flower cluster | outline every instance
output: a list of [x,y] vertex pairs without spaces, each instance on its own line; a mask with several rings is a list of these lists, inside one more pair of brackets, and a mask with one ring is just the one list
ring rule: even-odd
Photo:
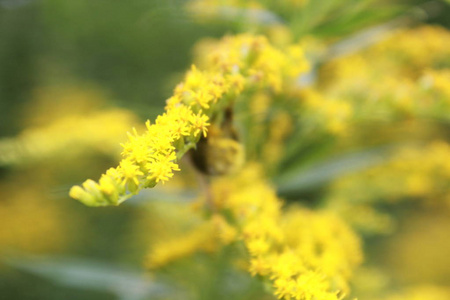
[[219,178],[212,183],[210,199],[205,201],[212,201],[212,217],[192,230],[175,239],[170,239],[166,242],[158,242],[149,255],[148,266],[152,268],[161,267],[194,253],[215,251],[228,244],[244,244],[246,251],[240,255],[246,262],[246,269],[254,276],[258,276],[271,286],[275,295],[280,299],[338,299],[349,292],[348,281],[355,267],[360,263],[362,258],[360,242],[353,232],[337,217],[328,213],[313,212],[299,207],[287,207],[286,212],[282,212],[282,202],[277,197],[273,188],[262,179],[260,166],[248,165],[236,176]]
[[[34,161],[39,161],[61,155],[61,153],[69,154],[81,152],[86,149],[92,149],[107,154],[111,154],[118,149],[116,140],[123,137],[126,130],[135,123],[133,114],[127,111],[118,109],[112,109],[99,112],[91,113],[84,116],[65,116],[54,120],[49,124],[35,128],[26,129],[17,138],[4,139],[0,140],[0,165],[19,164]],[[95,129],[105,125],[107,129],[101,132],[95,132]],[[74,133],[68,136],[68,132]]]
[[197,46],[197,60],[200,65],[217,72],[234,75],[230,77],[239,85],[241,75],[250,85],[262,88],[270,88],[276,92],[280,92],[287,86],[292,85],[292,82],[299,74],[308,70],[309,66],[305,58],[301,47],[297,45],[289,45],[283,52],[270,45],[266,37],[244,34],[233,37],[226,37],[219,42],[209,40],[205,40]]
[[129,140],[123,144],[123,158],[118,167],[109,169],[100,179],[98,184],[90,179],[83,183],[83,187],[76,186],[71,189],[70,195],[75,198],[90,206],[115,205],[119,204],[133,194],[146,187],[153,187],[160,181],[164,182],[173,176],[173,171],[180,170],[176,162],[177,154],[183,152],[200,138],[201,134],[206,134],[208,124],[208,117],[200,113],[196,114],[187,106],[178,106],[168,109],[164,115],[158,117],[155,124],[151,125],[149,120],[146,124],[148,130],[142,135],[137,134],[136,130],[129,134]]
[[230,223],[236,227],[239,233],[236,238],[243,241],[248,251],[249,259],[249,272],[254,276],[258,275],[270,282],[273,287],[274,293],[280,299],[338,299],[349,291],[347,282],[351,275],[353,270],[361,261],[362,257],[359,239],[344,223],[335,216],[325,213],[319,213],[295,207],[288,207],[286,212],[281,211],[282,203],[277,197],[274,191],[261,177],[261,169],[256,166],[248,166],[235,180],[223,179],[214,182],[212,190],[215,207],[229,218]]
[[209,253],[216,252],[222,247],[231,243],[236,237],[236,229],[226,222],[226,221],[221,215],[213,215],[210,219],[202,221],[192,229],[182,234],[177,234],[166,240],[159,240],[152,248],[146,260],[146,264],[149,269],[154,269],[161,268],[180,259],[188,257],[196,253]]
[[422,199],[429,204],[446,207],[450,205],[449,191],[450,171],[450,145],[442,141],[436,141],[426,146],[405,148],[398,150],[393,156],[384,163],[377,165],[357,174],[348,175],[337,180],[330,188],[327,198],[329,207],[334,211],[339,211],[353,225],[367,231],[384,232],[389,232],[392,227],[392,221],[389,216],[376,211],[371,205],[381,202],[393,203],[406,199]]
[[[169,1],[162,7],[135,5],[123,15],[122,6],[115,7],[117,15],[142,20],[139,31],[124,39],[108,31],[129,32],[113,22],[84,26],[79,33],[69,23],[69,40],[37,54],[25,51],[25,67],[36,65],[44,76],[39,82],[29,82],[33,74],[11,77],[0,93],[10,99],[0,105],[5,120],[0,126],[10,133],[16,129],[4,127],[19,119],[22,130],[16,137],[0,137],[0,177],[7,180],[0,183],[0,252],[48,253],[81,246],[88,257],[106,249],[121,262],[142,260],[150,278],[117,268],[115,276],[103,276],[111,268],[87,262],[73,263],[50,256],[42,261],[7,259],[6,264],[64,283],[116,293],[120,298],[199,299],[356,300],[450,299],[450,234],[450,30],[446,28],[445,1],[399,1],[221,0]],[[124,57],[134,57],[117,65],[114,51],[95,64],[108,68],[91,68],[82,73],[122,94],[128,86],[117,86],[118,77],[104,74],[108,69],[123,75],[136,60],[154,66],[151,77],[141,75],[129,97],[139,97],[142,79],[161,77],[151,85],[159,85],[169,70],[154,62],[153,56],[174,44],[161,42],[150,54],[140,36],[151,26],[146,17],[156,15],[162,20],[153,38],[180,35],[167,29],[181,25],[187,41],[206,33],[233,32],[223,38],[202,38],[193,49],[193,59],[153,119],[140,121],[132,111],[110,107],[108,96],[93,86],[79,83],[75,73],[62,80],[54,76],[75,70],[60,54],[42,69],[41,61],[72,40],[92,42],[97,32],[107,44],[120,46]],[[92,224],[92,216],[72,207],[81,203],[54,200],[67,197],[66,185],[78,181],[87,172],[97,177],[70,188],[70,197],[93,207],[115,205],[136,196],[123,214],[109,214],[98,224]],[[92,11],[90,5],[60,6],[55,12],[76,8],[76,17]],[[101,238],[104,224],[120,224],[119,232],[113,225],[114,239]],[[30,95],[20,119],[7,112],[19,111],[14,99],[25,99]],[[95,63],[97,47],[95,43],[79,59]],[[0,25],[1,32],[17,23],[18,11]],[[35,45],[34,34],[16,41],[19,45]],[[21,278],[5,277],[13,286],[6,291],[6,299]],[[77,274],[89,271],[89,280],[78,280]],[[368,254],[361,269],[363,242]],[[176,40],[180,54],[188,44]],[[0,50],[0,62],[12,53]],[[136,282],[138,286],[123,286],[123,282]],[[85,247],[88,240],[96,240],[96,245]]]
[[[291,46],[282,51],[270,45],[265,37],[245,34],[212,41],[207,39],[197,47],[197,62],[188,72],[166,103],[165,112],[152,124],[147,120],[145,133],[139,135],[135,129],[123,145],[122,159],[118,167],[109,169],[97,182],[90,180],[71,189],[71,196],[90,206],[117,205],[142,189],[167,181],[179,170],[178,161],[190,149],[200,148],[207,139],[221,149],[242,150],[238,141],[225,139],[220,135],[232,109],[248,115],[244,123],[244,140],[252,159],[263,160],[265,172],[276,172],[283,150],[289,146],[294,155],[324,140],[329,143],[329,135],[347,138],[346,131],[361,129],[350,124],[383,120],[391,123],[411,119],[436,118],[447,122],[450,110],[449,95],[449,74],[445,68],[447,49],[445,43],[429,42],[434,52],[421,61],[427,47],[421,48],[414,53],[401,49],[404,61],[398,63],[396,58],[389,55],[402,45],[418,41],[399,32],[401,43],[394,47],[392,41],[384,46],[394,48],[387,51],[381,46],[375,46],[359,53],[325,63],[316,86],[301,87],[293,80],[309,68],[299,46]],[[193,213],[195,222],[173,237],[155,242],[147,259],[147,266],[154,270],[197,253],[212,253],[228,247],[233,248],[234,258],[252,275],[262,280],[279,299],[314,299],[337,300],[349,295],[349,280],[362,259],[360,240],[335,213],[341,214],[358,227],[358,222],[375,231],[387,231],[393,226],[390,218],[380,214],[371,206],[373,198],[394,199],[407,197],[447,199],[449,148],[445,142],[437,142],[425,149],[408,149],[401,152],[384,165],[377,166],[365,173],[339,180],[330,187],[328,210],[315,212],[298,206],[284,206],[274,190],[262,177],[262,167],[249,163],[233,177],[220,177],[208,182],[206,194],[201,204],[203,216]],[[428,26],[426,37],[446,36],[446,32]],[[214,163],[227,154],[223,151],[208,158]],[[370,61],[377,55],[381,55],[380,66],[371,66]],[[384,76],[383,71],[390,68],[393,74]],[[235,169],[220,165],[219,170]],[[225,160],[225,165],[232,164],[232,160]]]
[[[440,27],[424,26],[415,29],[401,30],[388,39],[365,50],[330,61],[324,66],[321,76],[321,80],[317,88],[328,97],[343,99],[353,107],[356,121],[378,120],[387,121],[393,121],[411,118],[428,118],[448,120],[450,113],[450,103],[448,99],[450,84],[448,73],[450,49],[449,32]],[[372,64],[376,57],[377,65]],[[387,75],[385,70],[390,70]]]
[[349,102],[348,100],[337,99],[321,93],[314,89],[311,88],[294,91],[294,97],[298,97],[302,111],[302,113],[304,126],[313,126],[317,128],[323,128],[324,131],[331,134],[340,135],[346,133],[350,124],[351,120],[354,116],[353,106]]
[[[17,136],[13,138],[0,138],[0,165],[13,165],[52,160],[77,155],[87,150],[94,151],[111,156],[115,154],[121,148],[116,141],[125,137],[128,129],[137,123],[136,117],[131,111],[115,108],[101,108],[105,98],[98,90],[76,87],[47,87],[36,91],[32,101],[25,112],[28,122],[25,129]],[[103,128],[100,132],[99,128]]]
[[173,171],[179,170],[177,160],[190,149],[195,147],[201,136],[206,136],[208,127],[211,123],[223,118],[224,110],[232,104],[240,93],[246,88],[268,88],[279,92],[284,84],[308,68],[300,48],[292,47],[283,52],[272,47],[264,37],[247,35],[240,35],[235,37],[226,37],[221,41],[209,45],[210,53],[200,65],[204,65],[203,71],[193,66],[186,76],[184,81],[175,88],[174,95],[168,99],[164,114],[158,117],[153,125],[147,120],[147,130],[140,136],[135,130],[129,136],[129,141],[123,144],[122,160],[118,167],[109,169],[100,179],[98,183],[92,180],[85,181],[82,186],[74,186],[70,192],[70,196],[90,206],[117,205],[147,187],[154,187],[157,183],[166,181],[173,176]]
[[[396,154],[385,163],[369,169],[363,174],[345,177],[335,183],[334,189],[348,192],[348,195],[354,195],[354,202],[368,202],[383,198],[387,201],[394,201],[406,197],[426,199],[430,201],[444,201],[450,203],[448,196],[449,188],[448,183],[450,179],[450,145],[442,141],[436,141],[424,147],[412,147],[399,150]],[[363,188],[365,192],[361,190],[355,190],[357,183],[367,182]],[[353,187],[353,191],[349,190]]]

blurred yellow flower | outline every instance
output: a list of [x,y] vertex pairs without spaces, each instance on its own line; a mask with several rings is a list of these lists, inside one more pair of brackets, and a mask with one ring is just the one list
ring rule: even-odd
[[144,188],[154,186],[158,183],[168,181],[173,175],[173,171],[179,171],[177,160],[190,149],[195,148],[202,135],[206,137],[208,126],[223,116],[225,108],[230,106],[246,86],[254,86],[258,88],[270,88],[277,92],[301,72],[308,68],[299,48],[294,48],[286,53],[271,46],[265,37],[245,35],[229,36],[214,44],[210,44],[205,59],[204,72],[192,66],[184,81],[175,87],[174,96],[168,99],[165,113],[157,117],[154,124],[146,123],[148,129],[141,136],[133,129],[133,134],[129,134],[129,141],[122,145],[126,169],[120,166],[103,174],[98,183],[88,179],[80,186],[74,186],[70,192],[70,196],[90,206],[118,205]]

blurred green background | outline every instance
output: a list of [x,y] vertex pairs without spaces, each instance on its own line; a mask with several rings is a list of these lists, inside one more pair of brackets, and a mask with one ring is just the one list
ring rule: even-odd
[[[60,112],[52,110],[52,105],[38,105],[39,99],[47,97],[54,107],[74,93],[75,100],[60,109],[65,114],[71,112],[78,92],[81,96],[86,91],[95,91],[91,106],[128,109],[137,115],[136,126],[161,113],[165,100],[191,63],[193,45],[203,37],[219,37],[225,34],[258,29],[239,18],[228,18],[216,22],[199,20],[185,9],[186,0],[136,0],[126,1],[84,0],[68,1],[46,0],[0,0],[0,139],[8,139],[17,135],[30,125],[43,124]],[[85,207],[68,197],[67,192],[70,186],[89,177],[96,178],[117,160],[114,154],[106,155],[99,150],[17,165],[0,165],[0,224],[5,236],[0,242],[0,256],[5,257],[0,263],[0,299],[142,299],[153,288],[149,282],[141,278],[143,258],[147,249],[144,236],[152,233],[140,232],[136,238],[136,220],[146,217],[138,202],[125,204],[119,209],[114,208],[94,209]],[[449,6],[438,5],[439,11],[432,11],[438,1],[418,1],[370,1],[372,6],[384,8],[374,19],[364,19],[364,14],[355,14],[354,23],[322,23],[315,26],[306,24],[299,32],[323,37],[327,41],[336,41],[365,28],[386,22],[403,15],[417,12],[420,22],[437,24],[450,28]],[[35,254],[61,258],[61,264],[50,265],[56,260],[41,258],[41,263],[29,264],[25,257]],[[74,281],[65,282],[66,271],[58,269],[61,265],[72,266]],[[422,18],[418,4],[431,12],[427,18]],[[15,205],[35,198],[41,199],[33,205]],[[8,242],[8,234],[16,236],[19,242]],[[347,8],[355,6],[358,1],[346,1]],[[60,89],[55,95],[47,91],[56,88]],[[347,13],[343,9],[328,13]],[[83,109],[89,110],[89,100]],[[93,289],[89,282],[97,282]],[[74,256],[76,260],[64,260]]]
[[[51,0],[37,1],[1,0],[0,5],[0,138],[14,137],[26,127],[28,120],[24,113],[36,99],[36,90],[52,87],[63,87],[60,94],[64,94],[64,87],[71,87],[67,92],[86,89],[101,90],[108,107],[120,107],[130,109],[142,119],[152,119],[163,110],[164,101],[171,93],[175,82],[190,64],[192,46],[201,36],[217,36],[225,32],[223,27],[198,25],[184,12],[183,1],[157,1],[153,0],[131,1],[59,1]],[[0,179],[2,183],[0,206],[8,206],[11,201],[28,201],[29,197],[42,197],[34,194],[19,196],[11,188],[11,182],[21,181],[20,185],[35,186],[44,199],[39,205],[44,206],[51,201],[56,208],[49,218],[59,219],[53,226],[59,226],[62,232],[38,232],[36,237],[18,236],[24,243],[4,243],[0,247],[0,252],[8,257],[36,252],[40,254],[71,256],[127,266],[140,272],[146,246],[131,245],[127,241],[132,220],[140,210],[131,206],[124,206],[120,209],[109,208],[100,210],[92,210],[69,198],[67,192],[70,185],[82,180],[86,173],[72,170],[73,164],[68,163],[64,158],[26,165],[17,169],[9,166],[0,166]],[[107,292],[115,288],[109,283],[97,285],[99,291],[57,284],[47,279],[11,268],[0,262],[0,299],[114,299],[118,293]],[[0,224],[6,232],[15,226],[23,226],[23,230],[33,236],[32,228],[41,226],[35,222],[45,222],[46,214],[40,214],[39,210],[27,212],[9,208],[9,214],[22,214],[21,223],[13,224],[0,216]],[[84,167],[91,176],[97,176],[113,161],[95,153]],[[49,106],[28,113],[40,114],[40,118],[51,118],[54,114]],[[58,235],[43,243],[43,247],[33,246],[35,239],[45,239],[46,235]],[[100,277],[121,272],[117,270],[100,272]],[[66,100],[62,98],[50,100],[56,103]],[[75,160],[86,159],[79,155]],[[42,217],[32,218],[31,213]],[[69,105],[63,111],[72,109]],[[112,285],[119,281],[112,279]]]

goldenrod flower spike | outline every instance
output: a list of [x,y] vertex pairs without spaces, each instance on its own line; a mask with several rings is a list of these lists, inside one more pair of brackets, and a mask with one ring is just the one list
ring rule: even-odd
[[179,170],[177,163],[177,153],[183,153],[194,146],[201,134],[205,134],[209,125],[207,115],[194,114],[189,107],[177,107],[168,109],[166,113],[158,117],[154,125],[147,122],[147,131],[140,136],[134,129],[133,134],[129,134],[129,141],[123,144],[122,160],[118,167],[109,169],[100,179],[98,183],[91,180],[85,181],[82,186],[74,186],[70,192],[70,196],[81,201],[85,204],[91,206],[117,205],[146,187],[152,187],[161,182],[167,181],[173,176],[173,172]]
[[165,243],[156,244],[148,257],[147,265],[152,269],[161,267],[197,252],[207,252],[232,243],[240,244],[238,248],[247,250],[243,256],[246,261],[249,273],[265,281],[279,300],[298,299],[314,299],[339,300],[349,293],[349,281],[355,268],[360,264],[362,257],[360,240],[351,229],[340,219],[332,213],[311,211],[307,209],[293,206],[282,207],[282,202],[277,196],[275,190],[263,179],[261,166],[249,164],[239,173],[233,176],[217,178],[211,185],[212,201],[216,209],[211,218],[195,229]]
[[217,43],[205,59],[204,71],[193,66],[186,76],[184,81],[175,88],[174,95],[168,99],[164,114],[158,116],[154,124],[146,123],[147,130],[141,136],[134,130],[130,133],[128,142],[123,144],[122,160],[117,168],[112,168],[102,175],[98,183],[88,179],[80,186],[74,186],[70,191],[70,196],[90,206],[118,205],[144,188],[153,187],[158,183],[167,181],[173,176],[173,172],[179,170],[177,162],[189,149],[194,148],[202,135],[206,137],[209,125],[229,107],[240,93],[246,88],[269,88],[276,92],[280,92],[283,86],[308,68],[299,48],[289,48],[286,53],[272,47],[263,36],[239,35],[232,37],[227,37]]

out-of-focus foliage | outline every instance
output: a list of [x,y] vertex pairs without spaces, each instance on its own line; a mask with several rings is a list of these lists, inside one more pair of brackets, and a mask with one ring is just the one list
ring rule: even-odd
[[[304,300],[379,299],[448,299],[450,282],[449,237],[450,148],[449,139],[450,105],[450,8],[448,1],[320,0],[296,0],[88,1],[4,1],[0,1],[0,296],[10,299],[292,299]],[[90,206],[123,205],[111,208],[87,208],[67,196],[71,196]],[[99,183],[85,178],[100,178]]]
[[26,182],[8,182],[2,183],[1,190],[1,197],[4,199],[0,208],[0,214],[3,225],[0,230],[0,251],[4,252],[6,250],[13,249],[25,252],[40,253],[45,253],[65,248],[67,241],[66,236],[68,233],[65,227],[67,221],[61,215],[61,208],[56,205],[51,201],[44,199],[45,195],[36,184],[31,184],[25,189],[20,188]]
[[119,148],[116,141],[125,137],[124,133],[137,123],[137,117],[131,112],[123,109],[113,108],[105,109],[104,98],[95,91],[66,87],[45,88],[36,92],[36,101],[29,104],[24,115],[27,126],[17,137],[0,139],[0,165],[10,165],[31,163],[35,161],[44,161],[50,159],[57,159],[59,155],[65,158],[78,157],[80,153],[97,151],[106,155],[116,156]]

